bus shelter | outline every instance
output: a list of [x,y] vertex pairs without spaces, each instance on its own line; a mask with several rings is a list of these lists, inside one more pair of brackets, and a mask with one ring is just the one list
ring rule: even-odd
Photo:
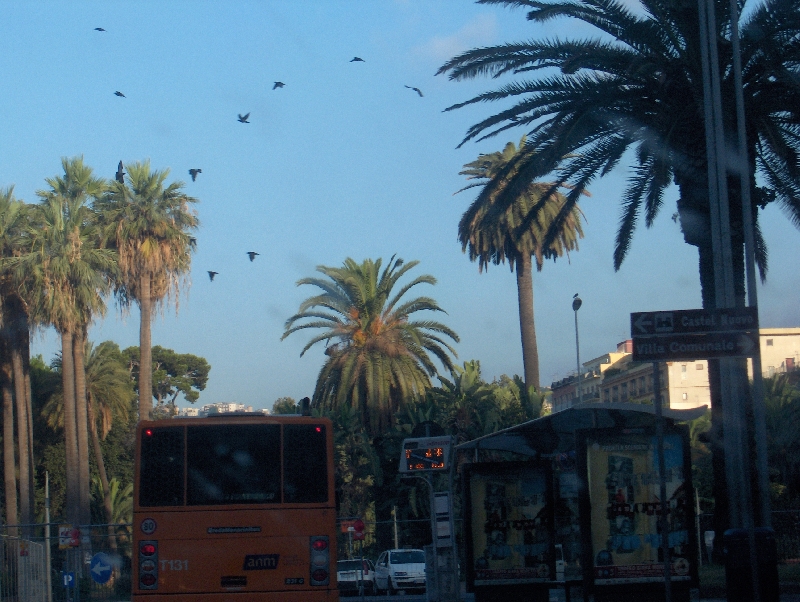
[[[566,587],[568,601],[570,585],[582,585],[585,598],[593,592],[595,600],[665,600],[666,576],[659,517],[661,507],[656,416],[652,405],[620,403],[583,403],[568,409],[494,433],[459,445],[463,490],[467,589],[475,593],[476,602],[507,602],[548,600],[549,588]],[[705,407],[688,410],[663,410],[663,444],[668,513],[667,521],[671,599],[676,602],[689,599],[689,589],[697,584],[697,546],[688,429],[684,422],[703,415]]]

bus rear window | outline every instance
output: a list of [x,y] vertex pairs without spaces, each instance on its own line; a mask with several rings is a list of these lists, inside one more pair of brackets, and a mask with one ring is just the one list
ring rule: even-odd
[[147,428],[142,432],[141,441],[139,496],[139,505],[144,506],[183,506],[184,465],[184,429],[180,427]]
[[328,498],[327,450],[325,426],[319,424],[286,424],[284,428],[284,503],[313,503],[326,502]]
[[280,425],[255,424],[251,425],[188,426],[187,431],[187,505],[255,504],[280,502]]

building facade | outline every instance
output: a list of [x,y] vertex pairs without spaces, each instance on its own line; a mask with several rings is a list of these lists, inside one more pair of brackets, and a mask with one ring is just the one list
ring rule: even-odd
[[[655,398],[653,384],[653,362],[632,362],[632,342],[628,340],[618,344],[616,352],[608,353],[583,364],[580,380],[575,373],[551,384],[553,413],[578,404],[578,380],[583,402],[604,402],[653,403]],[[708,362],[703,359],[666,362],[659,363],[662,402],[666,408],[687,409],[710,405],[710,393],[708,377]],[[760,330],[760,341],[762,370],[764,378],[798,369],[800,365],[800,328],[769,328]],[[752,365],[750,361],[750,375],[752,379]]]

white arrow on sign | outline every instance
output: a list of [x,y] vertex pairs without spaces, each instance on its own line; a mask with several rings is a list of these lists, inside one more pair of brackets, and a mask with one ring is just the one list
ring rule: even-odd
[[755,347],[755,345],[751,337],[744,335],[739,335],[738,345],[741,350],[743,354],[749,354],[751,350]]
[[649,331],[648,327],[653,325],[652,319],[649,319],[649,315],[645,313],[639,316],[635,322],[634,325],[640,332],[644,333],[648,333]]

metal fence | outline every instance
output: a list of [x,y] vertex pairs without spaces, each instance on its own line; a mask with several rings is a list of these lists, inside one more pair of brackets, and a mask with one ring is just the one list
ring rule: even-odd
[[[131,597],[131,525],[94,525],[80,528],[79,533],[71,533],[69,537],[59,537],[59,525],[53,524],[51,528],[52,536],[48,539],[45,534],[47,525],[31,525],[19,528],[0,527],[0,540],[3,544],[0,548],[0,602],[88,602],[92,601],[115,602],[129,601]],[[16,531],[28,532],[25,536],[18,535]]]
[[[33,525],[24,530],[33,534],[23,538],[13,530],[0,526],[0,602],[128,602],[131,596],[131,525],[93,525],[81,529],[76,547],[66,546],[59,536],[59,525],[52,524],[49,545],[45,533],[45,525]],[[348,520],[339,521],[338,549],[340,558],[364,556],[374,560],[384,548],[396,546],[421,548],[430,542],[430,520],[422,519],[378,523],[366,521],[364,542],[353,540],[353,533],[347,530]],[[800,558],[800,510],[773,512],[773,526],[776,536],[779,563]],[[706,563],[708,557],[703,540],[703,532],[712,528],[713,515],[704,514],[699,517],[701,548]],[[379,529],[384,531],[384,538],[377,537]]]

